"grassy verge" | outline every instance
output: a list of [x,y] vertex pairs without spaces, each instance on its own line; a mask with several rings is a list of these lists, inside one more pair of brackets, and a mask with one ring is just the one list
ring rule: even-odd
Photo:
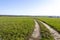
[[54,40],[53,36],[51,34],[47,28],[39,21],[38,22],[40,26],[41,38],[41,40]]

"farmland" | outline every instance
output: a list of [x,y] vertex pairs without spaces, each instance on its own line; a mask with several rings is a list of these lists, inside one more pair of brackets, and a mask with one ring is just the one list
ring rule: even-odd
[[37,20],[38,24],[39,22],[40,27],[41,39],[42,40],[54,40],[54,39],[50,32],[40,21],[41,20]]
[[[53,36],[51,35],[51,33],[50,33],[49,29],[44,26],[40,21],[42,21],[48,24],[48,25],[50,25],[50,26],[60,32],[60,27],[59,27],[60,26],[59,23],[60,23],[60,18],[48,18],[48,17],[39,17],[39,18],[38,17],[36,18],[35,16],[33,19],[32,17],[25,17],[25,16],[24,17],[15,17],[15,16],[11,16],[9,17],[9,16],[6,16],[4,17],[4,16],[0,17],[0,38],[1,40],[28,40],[30,36],[31,37],[31,35],[34,32],[34,29],[36,24],[35,22],[36,21],[38,24],[40,28],[39,28],[40,29],[39,32],[40,32],[40,37],[39,38],[41,37],[41,39],[40,40],[54,40]],[[36,30],[35,30],[35,33],[36,33]],[[34,20],[36,20],[34,21]],[[34,36],[35,36],[35,35]]]
[[0,17],[0,39],[3,40],[27,40],[29,36],[32,32],[34,28],[34,22],[32,18],[24,17]]
[[60,18],[50,18],[46,17],[42,17],[38,19],[46,23],[56,30],[60,33]]

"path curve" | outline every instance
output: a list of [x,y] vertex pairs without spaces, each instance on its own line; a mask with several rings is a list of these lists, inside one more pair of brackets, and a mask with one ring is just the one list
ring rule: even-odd
[[60,34],[55,30],[45,23],[40,21],[44,26],[45,24],[45,27],[49,29],[50,33],[51,33],[55,40],[60,40]]
[[35,27],[33,32],[30,38],[28,39],[31,40],[39,40],[40,38],[40,28],[36,20],[34,20],[35,24]]

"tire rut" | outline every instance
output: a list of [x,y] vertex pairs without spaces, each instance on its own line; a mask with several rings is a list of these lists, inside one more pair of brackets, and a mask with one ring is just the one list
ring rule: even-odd
[[35,24],[35,27],[33,32],[30,38],[28,39],[31,40],[40,40],[40,28],[36,20],[34,20]]
[[49,29],[50,33],[51,33],[55,40],[60,40],[60,34],[55,30],[45,23],[40,21],[44,26],[45,24],[45,27]]

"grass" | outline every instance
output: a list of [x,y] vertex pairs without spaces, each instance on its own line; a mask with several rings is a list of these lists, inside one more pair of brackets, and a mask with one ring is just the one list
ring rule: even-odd
[[31,34],[34,28],[34,22],[32,18],[24,17],[0,17],[0,39],[3,40],[27,40],[29,35]]
[[40,30],[41,36],[41,40],[54,40],[53,36],[51,34],[47,28],[40,22],[40,19],[38,22],[40,26]]
[[49,25],[60,33],[60,18],[38,18]]

